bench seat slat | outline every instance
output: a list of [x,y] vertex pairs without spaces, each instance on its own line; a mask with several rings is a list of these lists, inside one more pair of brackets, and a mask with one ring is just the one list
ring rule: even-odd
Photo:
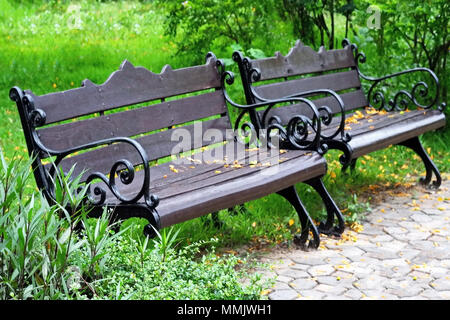
[[368,130],[366,124],[366,130],[362,129],[358,132],[353,133],[351,129],[349,132],[353,136],[349,143],[350,147],[353,149],[352,158],[356,158],[373,151],[379,150],[420,135],[426,132],[438,129],[444,126],[446,122],[445,118],[445,114],[437,110],[418,110],[402,114],[395,112],[391,112],[388,114],[394,114],[395,118],[384,117],[384,121],[381,121]]
[[84,120],[43,128],[38,130],[39,136],[44,145],[50,149],[61,150],[74,147],[103,139],[114,137],[128,137],[137,135],[195,120],[225,113],[227,111],[222,91],[215,91],[200,95],[161,103],[144,107],[101,116]]
[[[198,217],[202,215],[262,197],[268,194],[273,193],[302,181],[326,174],[326,161],[316,153],[297,150],[291,150],[278,155],[282,162],[270,167],[254,165],[250,162],[251,152],[246,152],[244,157],[239,160],[243,168],[235,168],[231,165],[225,168],[223,163],[194,164],[192,169],[187,165],[178,165],[171,162],[151,168],[151,193],[156,193],[161,200],[157,209],[161,219],[162,228],[181,222]],[[169,165],[174,165],[180,172],[174,173],[170,171]],[[261,173],[268,170],[277,170],[270,174]],[[133,188],[127,188],[127,192],[133,193]],[[136,181],[135,187],[139,188],[140,184]],[[135,180],[142,181],[142,176]],[[114,197],[106,200],[114,201]],[[269,161],[270,155],[265,159]]]

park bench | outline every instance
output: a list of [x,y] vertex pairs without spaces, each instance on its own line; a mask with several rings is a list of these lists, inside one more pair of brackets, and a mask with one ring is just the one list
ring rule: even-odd
[[[252,60],[238,51],[233,53],[233,60],[238,63],[247,103],[251,104],[270,99],[278,99],[282,97],[303,96],[313,100],[315,104],[323,106],[323,116],[327,120],[321,134],[326,147],[343,151],[340,160],[343,172],[349,167],[354,170],[357,159],[371,152],[385,148],[391,145],[400,145],[408,147],[419,155],[426,168],[426,176],[419,181],[430,187],[438,188],[442,182],[439,171],[424,149],[418,137],[423,133],[445,126],[444,102],[440,106],[438,100],[440,88],[438,79],[432,71],[426,68],[416,68],[381,77],[368,77],[360,71],[359,64],[366,61],[365,54],[358,52],[357,46],[346,39],[342,43],[343,49],[325,50],[322,46],[318,52],[298,41],[285,57],[278,52],[272,57]],[[304,104],[292,103],[285,106],[256,112],[252,119],[255,128],[264,128],[277,125],[284,126],[294,114],[303,112]],[[420,81],[407,79],[407,86],[401,87],[400,77],[423,76]],[[361,79],[367,81],[368,85],[363,86]],[[434,172],[436,179],[430,184]],[[393,87],[397,93],[391,93]],[[340,99],[336,99],[336,92]],[[388,93],[392,98],[388,100]]]
[[[296,123],[286,137],[298,146],[290,150],[277,148],[274,136],[270,137],[270,148],[265,147],[260,139],[256,141],[245,132],[233,130],[227,104],[230,100],[224,86],[233,83],[233,74],[225,70],[222,62],[209,52],[206,64],[173,70],[167,64],[159,75],[141,67],[136,67],[125,60],[118,71],[113,72],[103,84],[97,85],[86,79],[79,88],[39,95],[13,86],[9,96],[17,104],[29,154],[35,158],[32,165],[37,186],[51,204],[55,202],[55,180],[60,169],[66,173],[73,169],[72,178],[81,175],[81,181],[88,184],[86,205],[89,209],[89,217],[99,217],[105,210],[112,211],[111,221],[120,221],[135,217],[147,219],[144,234],[151,236],[156,230],[250,201],[276,192],[287,199],[297,211],[302,229],[301,234],[294,237],[295,242],[303,246],[318,247],[320,240],[319,232],[343,232],[342,215],[322,184],[321,178],[326,172],[327,166],[321,152],[319,113],[314,104],[305,98],[292,98],[263,102],[253,106],[232,104],[245,111],[255,108],[293,101],[306,103],[312,112],[310,118],[297,114],[292,123]],[[294,184],[304,182],[314,187],[324,200],[328,214],[327,221],[316,227],[299,198]],[[301,137],[300,124],[309,125],[309,131],[316,134]],[[334,226],[336,216],[339,224]]]

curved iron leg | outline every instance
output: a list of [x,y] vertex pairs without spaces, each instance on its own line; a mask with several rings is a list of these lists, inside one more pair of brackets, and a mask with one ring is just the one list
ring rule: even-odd
[[415,153],[419,155],[423,162],[425,166],[426,170],[426,176],[420,178],[420,183],[429,186],[431,181],[433,172],[435,173],[436,179],[432,184],[434,188],[438,189],[440,187],[442,180],[440,173],[438,169],[434,163],[428,155],[422,145],[418,137],[415,137],[399,143],[397,144],[412,149]]
[[355,169],[358,158],[354,158],[354,160],[353,158],[350,164],[350,168],[352,172],[354,169]]
[[334,149],[342,151],[343,153],[339,158],[339,160],[342,166],[341,171],[344,173],[349,166],[353,169],[355,168],[356,163],[356,159],[352,159],[352,155],[353,151],[349,144],[344,141],[334,140],[327,140],[326,143],[327,145],[329,150]]
[[297,212],[302,228],[301,234],[294,237],[294,242],[298,245],[305,249],[306,243],[309,237],[309,231],[311,230],[313,237],[309,242],[308,247],[317,248],[320,243],[320,238],[319,233],[317,229],[309,215],[306,209],[302,203],[295,188],[295,186],[291,186],[276,193],[282,196],[294,207]]
[[[240,213],[246,212],[247,210],[244,205],[245,204],[241,204],[227,209],[228,213],[231,215],[236,215]],[[213,223],[214,227],[215,227],[218,229],[222,227],[224,223],[219,217],[218,215],[218,211],[214,211],[216,212],[211,213],[211,219]]]
[[[331,235],[339,236],[344,232],[345,226],[344,218],[340,210],[334,201],[331,197],[323,183],[322,178],[315,178],[304,182],[314,188],[318,192],[322,199],[326,208],[327,212],[327,219],[325,223],[321,222],[319,226],[319,231],[324,234]],[[338,226],[333,226],[335,217],[338,221]]]

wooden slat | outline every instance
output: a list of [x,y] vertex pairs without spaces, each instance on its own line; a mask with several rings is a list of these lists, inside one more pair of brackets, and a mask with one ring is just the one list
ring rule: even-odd
[[[179,128],[175,128],[140,137],[136,139],[146,151],[150,160],[157,159],[171,155],[174,148],[182,142],[181,140],[171,141],[173,135],[176,131],[181,129],[190,134],[191,139],[186,142],[186,151],[208,145],[220,142],[226,140],[226,130],[231,128],[227,116]],[[61,163],[61,167],[66,171],[71,168],[73,164],[77,163],[75,174],[81,173],[83,169],[87,169],[91,172],[97,171],[108,173],[114,162],[120,159],[128,159],[133,165],[137,165],[141,163],[139,155],[129,144],[118,143],[112,145],[86,152],[66,159]],[[208,129],[216,129],[220,139],[208,141],[202,136]]]
[[[239,204],[262,197],[311,178],[323,175],[326,171],[326,164],[321,157],[314,153],[312,156],[304,156],[295,158],[289,161],[282,162],[278,167],[276,174],[268,175],[264,175],[261,171],[254,168],[247,167],[233,172],[229,172],[229,177],[221,182],[212,178],[203,180],[203,188],[198,182],[198,187],[189,192],[177,192],[176,195],[161,199],[159,210],[162,225],[167,226],[200,216],[208,213],[227,208],[234,205]],[[246,170],[247,168],[248,172],[244,173],[240,170]],[[225,173],[222,179],[226,177]],[[191,185],[185,185],[191,187]]]
[[395,144],[420,135],[426,132],[438,129],[439,128],[445,126],[445,114],[437,110],[430,110],[428,111],[416,111],[404,118],[401,117],[406,114],[404,114],[398,117],[396,121],[393,120],[385,122],[383,126],[379,126],[371,130],[365,130],[356,135],[349,143],[353,151],[351,157],[356,158],[371,152],[385,148],[390,145]]
[[254,90],[260,96],[266,99],[276,99],[292,95],[306,91],[321,89],[329,89],[337,92],[342,90],[361,87],[359,76],[356,70],[350,70],[352,71],[347,71],[298,79],[296,79],[258,86],[254,86]]
[[[300,104],[295,104],[274,108],[269,112],[267,119],[274,115],[278,116],[281,120],[283,125],[286,125],[288,122],[294,115],[302,114],[312,118],[312,111],[306,104],[302,103]],[[350,92],[340,94],[340,96],[343,101],[344,105],[346,111],[354,110],[368,105],[364,93],[360,90]],[[328,97],[312,100],[317,108],[323,106],[327,106],[335,113],[340,112],[339,106],[336,100],[329,96]],[[261,118],[264,112],[265,111],[259,111]]]
[[71,148],[92,142],[113,137],[129,137],[183,123],[208,117],[219,114],[226,113],[227,111],[222,91],[219,90],[200,95],[161,103],[154,105],[88,119],[40,129],[38,131],[41,140],[48,149],[61,150]]
[[355,66],[355,62],[353,56],[350,45],[343,49],[335,50],[326,50],[322,47],[317,52],[307,46],[305,46],[298,40],[296,44],[285,57],[277,52],[274,57],[255,60],[252,60],[252,66],[258,68],[261,73],[261,80],[266,80],[297,75],[327,71],[346,68]]
[[156,74],[142,67],[135,67],[129,62],[125,60],[118,71],[113,72],[104,84],[97,85],[86,79],[83,87],[60,92],[37,96],[30,91],[25,91],[33,97],[36,108],[42,109],[47,114],[46,123],[48,124],[85,115],[120,107],[136,104],[148,101],[207,89],[220,87],[220,76],[217,71],[215,57],[210,57],[205,65],[178,69],[173,70],[170,66],[166,65],[160,74]]
[[[174,173],[169,170],[170,163],[151,168],[151,182],[150,189],[152,194],[156,194],[160,199],[160,204],[157,209],[161,217],[161,222],[163,227],[198,217],[205,214],[262,197],[300,182],[322,175],[326,173],[326,161],[316,153],[296,150],[291,150],[278,156],[282,159],[281,163],[276,161],[277,165],[269,167],[263,166],[256,166],[247,161],[253,152],[246,152],[244,159],[239,162],[244,164],[241,168],[225,167],[221,164],[214,163],[197,165],[194,169],[174,164],[180,172]],[[131,187],[126,186],[125,195],[132,195],[141,188],[142,172],[137,173],[141,175],[136,179],[136,183]],[[109,194],[107,201],[113,203],[117,201]],[[267,155],[266,159],[278,157]],[[274,171],[268,174],[269,170]]]

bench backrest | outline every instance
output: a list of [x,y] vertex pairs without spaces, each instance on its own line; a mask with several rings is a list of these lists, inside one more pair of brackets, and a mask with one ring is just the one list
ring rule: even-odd
[[[82,87],[65,91],[36,96],[30,91],[24,91],[33,98],[35,108],[43,110],[46,115],[45,126],[37,129],[40,139],[47,148],[55,150],[63,150],[114,137],[133,137],[143,146],[149,157],[149,161],[169,156],[179,141],[170,141],[174,130],[182,127],[191,133],[191,146],[196,148],[221,141],[204,140],[202,135],[194,135],[194,120],[202,120],[202,131],[212,128],[221,130],[225,139],[225,130],[231,129],[226,103],[221,86],[221,80],[216,64],[217,59],[211,54],[204,65],[174,69],[167,64],[158,75],[142,67],[135,67],[128,61],[123,62],[119,70],[112,73],[105,83],[97,85],[88,80],[83,81]],[[137,166],[141,160],[138,153],[128,144],[118,143],[71,156],[61,164],[65,171],[77,162],[77,173],[84,169],[84,163],[92,171],[108,173],[113,163],[119,159],[127,159]]]
[[[251,68],[259,70],[258,80],[249,76],[251,88],[261,97],[267,99],[275,99],[295,94],[300,92],[318,89],[330,89],[340,94],[347,111],[367,106],[367,101],[362,89],[353,54],[350,46],[336,50],[325,50],[322,46],[318,52],[298,41],[285,57],[280,52],[276,52],[274,57],[251,60]],[[277,115],[283,120],[290,119],[290,116],[303,109],[302,104],[277,108],[271,111],[271,115]],[[316,106],[327,105],[334,112],[339,112],[337,101],[329,97],[318,98]]]

